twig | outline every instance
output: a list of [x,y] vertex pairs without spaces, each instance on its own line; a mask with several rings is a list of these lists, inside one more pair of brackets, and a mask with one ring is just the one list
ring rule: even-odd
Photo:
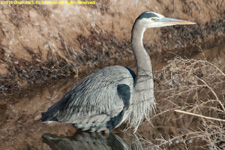
[[218,121],[225,122],[225,120],[217,118],[210,117],[197,114],[193,113],[180,110],[175,110],[173,111],[185,114],[199,117],[207,119],[214,120]]
[[205,81],[196,76],[196,78],[200,80],[202,82],[208,87],[215,97],[217,102],[219,103],[223,110],[224,112],[225,110],[225,109],[223,105],[214,91]]
[[[214,67],[224,76],[225,76],[225,75],[222,70],[221,71],[218,67],[207,61],[205,61],[205,62]],[[204,62],[204,61],[203,60],[203,62]]]

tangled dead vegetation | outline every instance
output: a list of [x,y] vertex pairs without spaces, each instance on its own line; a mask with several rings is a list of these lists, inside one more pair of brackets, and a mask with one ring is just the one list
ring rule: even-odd
[[183,149],[225,149],[225,80],[225,74],[221,69],[206,60],[184,59],[180,57],[176,57],[175,59],[169,61],[167,66],[158,72],[155,73],[155,92],[157,103],[157,114],[152,116],[150,125],[152,129],[146,129],[147,121],[144,123],[145,129],[140,128],[139,133],[145,141],[150,141],[161,148],[164,149],[178,148]]

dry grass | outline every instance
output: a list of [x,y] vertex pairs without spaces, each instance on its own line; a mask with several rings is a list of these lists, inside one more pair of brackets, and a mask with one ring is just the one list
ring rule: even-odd
[[[150,118],[151,122],[150,124],[146,121],[143,125],[145,129],[140,127],[139,133],[145,141],[149,141],[163,149],[170,149],[174,148],[187,149],[225,149],[225,80],[225,73],[216,66],[206,60],[184,59],[180,57],[177,57],[167,63],[169,64],[160,71],[155,73],[156,74],[155,81],[155,92],[157,103],[157,114],[156,114]],[[146,125],[150,125],[149,129],[146,129]]]

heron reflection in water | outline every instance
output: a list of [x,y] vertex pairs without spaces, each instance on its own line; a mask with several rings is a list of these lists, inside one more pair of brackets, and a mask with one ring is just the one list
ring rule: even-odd
[[157,146],[156,146],[149,142],[147,143],[138,139],[138,137],[132,135],[132,136],[127,135],[125,136],[129,139],[129,143],[125,141],[117,135],[112,133],[109,133],[106,137],[104,134],[97,132],[79,132],[72,136],[66,136],[62,135],[58,136],[53,134],[47,133],[43,134],[42,136],[43,142],[47,144],[52,150],[141,150],[148,149],[159,150],[161,149]]
[[143,12],[136,20],[132,28],[131,37],[133,52],[135,56],[137,65],[137,75],[129,68],[122,66],[112,66],[101,69],[87,77],[70,91],[62,97],[62,99],[50,107],[46,112],[42,113],[41,121],[48,123],[55,121],[73,124],[75,127],[84,131],[88,130],[94,132],[98,132],[102,131],[109,132],[120,125],[127,120],[128,125],[136,130],[145,117],[149,117],[155,105],[154,88],[151,59],[143,45],[143,36],[146,29],[151,28],[176,25],[195,24],[195,23],[178,19],[168,18],[160,14],[153,12]]
[[47,133],[43,134],[42,139],[43,137],[43,142],[47,144],[53,150],[114,150],[128,150],[129,148],[125,141],[118,136],[114,134],[111,133],[107,136],[103,135],[100,133],[95,132],[93,133],[87,132],[83,132],[81,133],[77,133],[73,136],[66,136],[60,135],[62,136],[55,136],[57,135]]

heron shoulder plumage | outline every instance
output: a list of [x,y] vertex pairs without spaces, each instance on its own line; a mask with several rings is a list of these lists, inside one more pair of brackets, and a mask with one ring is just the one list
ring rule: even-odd
[[[100,70],[94,73],[86,78],[65,95],[61,100],[51,107],[49,109],[46,113],[46,115],[43,114],[43,121],[55,121],[52,118],[56,121],[75,124],[74,125],[78,128],[85,130],[93,130],[93,131],[106,129],[108,123],[109,128],[114,128],[119,125],[122,120],[122,111],[128,109],[132,91],[134,84],[134,79],[131,73],[131,71],[124,67],[120,66],[111,66]],[[117,115],[121,115],[119,116],[116,118]],[[48,119],[46,118],[48,115]],[[112,120],[110,119],[115,118]]]

